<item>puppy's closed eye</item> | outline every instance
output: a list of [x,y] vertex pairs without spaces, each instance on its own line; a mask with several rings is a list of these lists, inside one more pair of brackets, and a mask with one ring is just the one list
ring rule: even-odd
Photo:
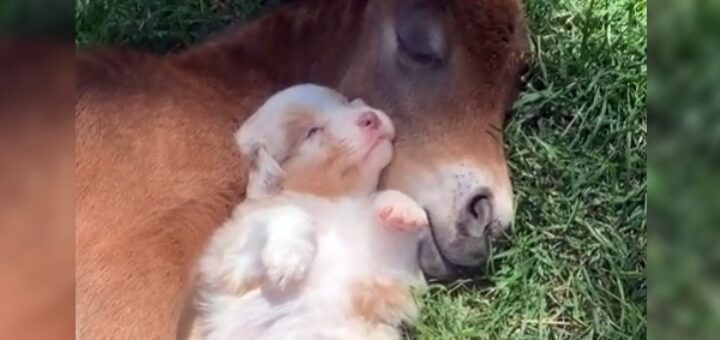
[[313,127],[309,129],[306,135],[306,139],[309,139],[321,132],[323,131],[323,128],[321,127]]

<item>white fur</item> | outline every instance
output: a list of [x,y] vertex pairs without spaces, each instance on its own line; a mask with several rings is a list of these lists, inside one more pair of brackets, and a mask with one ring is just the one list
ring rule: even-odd
[[339,135],[344,136],[357,143],[362,143],[362,138],[353,121],[348,119],[348,114],[361,111],[370,110],[375,111],[385,127],[389,129],[388,134],[394,138],[394,127],[387,115],[376,109],[368,106],[360,99],[354,99],[352,102],[332,89],[312,84],[303,84],[290,87],[279,92],[270,97],[242,126],[236,133],[235,138],[237,143],[244,154],[251,154],[259,143],[264,145],[271,156],[278,161],[284,160],[292,146],[287,137],[286,131],[278,128],[287,117],[287,109],[291,107],[315,112],[319,114],[318,120],[324,128],[331,129]]
[[389,192],[383,192],[376,197],[350,198],[333,201],[309,195],[295,194],[288,196],[287,205],[265,210],[248,211],[242,204],[212,240],[209,254],[201,262],[201,274],[205,282],[241,282],[249,277],[263,276],[262,287],[240,295],[223,292],[219,289],[204,289],[200,297],[203,319],[200,332],[208,339],[396,339],[398,335],[396,328],[403,320],[411,320],[416,313],[414,305],[409,305],[385,324],[375,327],[351,315],[352,303],[349,291],[355,282],[371,279],[395,280],[411,287],[421,287],[424,281],[417,263],[417,245],[419,234],[397,230],[383,226],[376,214],[375,202],[386,201],[382,204],[396,204],[382,198]]
[[[211,340],[248,339],[359,339],[400,339],[398,327],[401,322],[413,320],[417,306],[411,302],[401,308],[392,309],[392,315],[384,315],[380,322],[366,320],[353,312],[352,292],[357,283],[370,281],[397,283],[409,291],[424,287],[424,279],[417,260],[417,250],[421,228],[427,228],[427,215],[410,197],[396,191],[375,192],[369,187],[370,195],[356,195],[332,199],[303,193],[285,191],[273,196],[263,196],[262,185],[256,187],[260,194],[238,206],[231,217],[214,235],[200,263],[199,316],[199,333],[201,338]],[[270,154],[281,159],[289,146],[276,144],[285,142],[277,128],[283,117],[277,114],[287,103],[313,105],[326,113],[361,109],[367,105],[358,100],[351,102],[324,88],[305,85],[281,92],[269,100],[236,136],[244,152],[254,152],[255,144],[271,150]],[[375,187],[381,170],[389,163],[389,157],[383,161],[362,163],[373,179],[364,184]],[[278,171],[263,171],[261,161],[255,180],[262,181],[276,175]],[[329,129],[349,125],[329,124]],[[312,156],[312,148],[300,151]],[[349,138],[362,138],[351,132]],[[385,124],[390,124],[386,116],[382,115]],[[259,281],[259,286],[247,285]],[[246,286],[253,288],[248,290],[239,289]]]

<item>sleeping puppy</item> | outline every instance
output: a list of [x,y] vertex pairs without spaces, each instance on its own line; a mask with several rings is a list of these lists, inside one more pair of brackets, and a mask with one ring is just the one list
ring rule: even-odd
[[230,219],[214,235],[201,260],[199,268],[198,317],[193,336],[202,339],[400,339],[400,323],[413,319],[418,311],[411,291],[423,287],[425,282],[417,261],[418,233],[429,224],[425,211],[407,196],[397,191],[376,191],[380,172],[391,160],[394,128],[386,114],[357,100],[351,102],[333,90],[315,85],[298,85],[274,94],[235,134],[242,152],[251,162],[246,201],[238,206]]

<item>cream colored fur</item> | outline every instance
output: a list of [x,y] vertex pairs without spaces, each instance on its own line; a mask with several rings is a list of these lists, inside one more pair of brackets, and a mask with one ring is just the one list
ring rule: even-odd
[[[231,217],[213,236],[199,265],[200,287],[196,302],[198,313],[194,333],[197,339],[219,340],[234,339],[400,339],[399,325],[415,318],[417,309],[411,290],[424,287],[424,280],[417,259],[417,249],[421,231],[428,223],[425,211],[407,196],[397,191],[376,191],[378,177],[391,158],[390,140],[394,134],[392,125],[385,114],[357,100],[351,103],[332,90],[312,85],[300,85],[272,96],[241,129],[236,136],[242,151],[252,159],[247,200],[238,206]],[[326,155],[330,140],[351,145],[342,166],[353,168],[325,168],[327,172],[341,171],[354,174],[353,182],[342,195],[323,195],[325,190],[305,192],[284,186],[296,173],[285,172],[287,164],[309,164]],[[324,136],[300,138],[287,130],[289,116],[300,107],[316,116],[305,119],[309,127],[321,126]],[[380,132],[362,130],[353,123],[361,112],[375,112],[381,120]],[[373,143],[377,145],[361,158],[355,157]]]

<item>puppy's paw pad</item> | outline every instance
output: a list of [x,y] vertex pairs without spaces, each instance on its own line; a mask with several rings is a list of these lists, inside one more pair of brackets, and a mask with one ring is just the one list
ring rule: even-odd
[[390,227],[405,230],[413,230],[425,226],[429,224],[428,218],[426,213],[415,201],[404,195],[390,192],[379,198],[378,207],[378,216],[384,224]]

